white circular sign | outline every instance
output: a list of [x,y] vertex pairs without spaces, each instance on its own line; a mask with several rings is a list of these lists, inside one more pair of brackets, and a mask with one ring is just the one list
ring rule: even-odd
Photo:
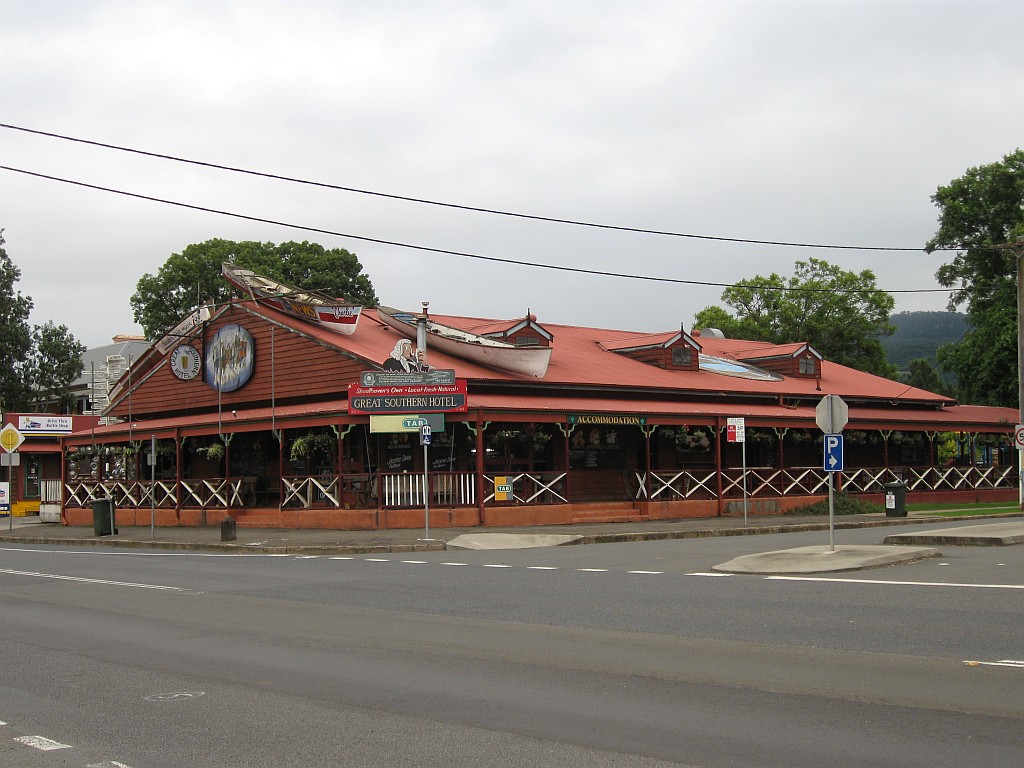
[[202,356],[194,347],[188,344],[181,344],[172,351],[170,361],[172,371],[176,377],[182,380],[190,380],[199,375],[202,363]]
[[1016,425],[1015,432],[1015,445],[1019,448],[1024,449],[1024,425]]

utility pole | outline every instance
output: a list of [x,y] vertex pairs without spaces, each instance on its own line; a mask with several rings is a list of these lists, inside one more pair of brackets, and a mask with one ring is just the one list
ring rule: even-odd
[[[1018,236],[1016,242],[994,246],[995,248],[1008,251],[1014,256],[1016,264],[1017,332],[1018,392],[1019,424],[1024,424],[1024,236]],[[1018,470],[1019,506],[1024,512],[1024,447],[1018,446]]]

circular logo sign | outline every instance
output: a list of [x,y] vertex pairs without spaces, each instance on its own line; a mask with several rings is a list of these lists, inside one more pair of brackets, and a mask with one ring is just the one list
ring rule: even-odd
[[190,380],[199,375],[202,362],[202,356],[193,346],[186,344],[181,344],[172,351],[170,361],[172,371],[176,377],[182,380]]

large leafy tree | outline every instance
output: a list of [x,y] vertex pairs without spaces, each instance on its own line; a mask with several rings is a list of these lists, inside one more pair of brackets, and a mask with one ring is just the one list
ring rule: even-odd
[[940,210],[939,229],[925,247],[928,252],[944,249],[956,252],[953,259],[939,268],[936,276],[941,285],[953,288],[948,305],[951,310],[966,306],[968,329],[959,341],[939,349],[938,358],[942,366],[957,375],[959,397],[965,402],[1013,407],[1018,406],[1017,361],[1016,257],[1013,249],[1000,248],[1024,233],[1024,151],[1018,149],[998,162],[969,169],[963,176],[939,187],[932,200]]
[[895,375],[895,370],[887,361],[879,337],[890,335],[894,329],[889,322],[894,303],[891,295],[877,288],[875,275],[869,269],[859,273],[849,272],[825,261],[812,258],[807,261],[796,261],[793,276],[786,278],[774,273],[744,280],[723,290],[722,301],[733,310],[732,314],[721,307],[707,307],[696,315],[697,327],[716,327],[729,337],[780,343],[808,342],[828,360],[851,367],[890,377]]
[[250,241],[238,242],[214,239],[201,243],[189,245],[180,253],[172,254],[154,276],[147,273],[140,279],[130,300],[135,319],[142,327],[147,337],[153,339],[160,337],[197,306],[228,301],[233,295],[231,288],[222,276],[222,263],[228,262],[303,289],[315,290],[365,306],[376,306],[377,299],[372,285],[355,255],[342,248],[327,249],[316,243],[285,242],[279,245]]
[[75,339],[66,326],[48,321],[42,325],[34,327],[32,336],[35,353],[31,359],[29,369],[32,385],[34,404],[36,411],[55,404],[62,413],[70,413],[75,404],[75,399],[70,390],[71,385],[83,372],[82,356],[86,351],[86,346]]
[[82,374],[83,366],[81,357],[87,348],[73,338],[66,326],[46,322],[43,326],[30,327],[28,320],[33,304],[32,299],[18,291],[16,287],[22,272],[12,261],[4,248],[4,240],[0,229],[0,370],[6,372],[0,378],[0,411],[31,411],[48,409],[57,405],[62,412],[69,412],[72,403],[69,393],[71,383]]

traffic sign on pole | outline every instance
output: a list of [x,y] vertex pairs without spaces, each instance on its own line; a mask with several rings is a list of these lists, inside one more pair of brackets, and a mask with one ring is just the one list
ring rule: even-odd
[[12,424],[6,424],[0,431],[0,445],[6,453],[12,453],[18,449],[25,439],[24,434],[16,427]]
[[816,407],[816,425],[824,432],[828,434],[835,434],[841,432],[848,423],[849,411],[847,404],[838,395],[825,395]]
[[745,421],[743,417],[731,417],[727,419],[727,441],[732,442],[745,443]]
[[824,437],[824,470],[828,472],[836,472],[843,471],[844,465],[844,457],[843,453],[844,443],[844,437],[840,434],[826,434]]

